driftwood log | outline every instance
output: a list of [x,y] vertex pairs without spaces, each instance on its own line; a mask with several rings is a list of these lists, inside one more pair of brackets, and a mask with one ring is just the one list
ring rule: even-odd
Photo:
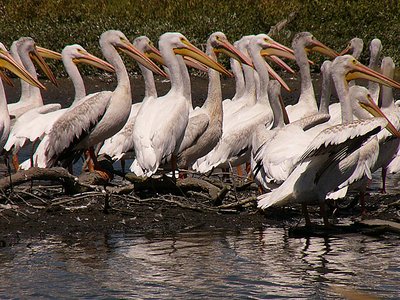
[[125,174],[125,178],[132,183],[121,186],[112,186],[102,173],[94,172],[84,172],[78,176],[71,175],[66,169],[60,167],[48,168],[44,169],[35,167],[28,170],[21,170],[11,175],[0,179],[0,190],[6,191],[11,189],[16,186],[33,181],[45,181],[56,182],[62,185],[67,195],[72,195],[97,190],[105,190],[112,194],[127,194],[133,192],[146,195],[146,193],[173,194],[182,196],[186,196],[191,193],[197,193],[205,198],[209,199],[214,206],[220,206],[227,193],[231,190],[231,186],[226,186],[218,187],[207,181],[197,178],[187,178],[178,180],[178,181],[166,176],[162,176],[155,178],[146,178],[136,176],[132,173]]

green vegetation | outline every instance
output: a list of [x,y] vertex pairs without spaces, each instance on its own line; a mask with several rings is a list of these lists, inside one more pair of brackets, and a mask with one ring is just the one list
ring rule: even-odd
[[[383,55],[391,55],[398,64],[400,60],[399,44],[400,28],[400,6],[397,1],[346,1],[254,0],[229,1],[219,0],[177,0],[173,1],[161,0],[34,0],[3,0],[0,4],[0,14],[2,18],[2,29],[0,33],[0,41],[9,47],[14,40],[22,36],[32,36],[38,44],[60,52],[66,44],[79,43],[94,55],[101,55],[98,46],[98,39],[101,33],[109,29],[119,29],[132,39],[139,35],[147,35],[155,42],[162,33],[169,31],[180,31],[197,45],[205,43],[208,35],[217,30],[225,32],[230,40],[238,39],[243,35],[268,32],[271,26],[284,19],[292,12],[296,12],[296,17],[274,38],[284,44],[290,45],[294,34],[301,31],[310,31],[321,41],[339,51],[344,48],[350,39],[357,36],[364,40],[364,48],[362,60],[368,56],[368,42],[376,37],[381,39],[383,44]],[[92,70],[88,68],[84,70],[88,75]],[[57,67],[61,73],[62,67],[57,63]]]

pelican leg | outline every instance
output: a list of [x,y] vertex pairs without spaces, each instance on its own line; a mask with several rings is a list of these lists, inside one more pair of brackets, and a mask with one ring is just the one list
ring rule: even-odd
[[245,165],[245,169],[247,174],[251,174],[251,164],[248,162],[246,162]]
[[171,164],[172,176],[175,180],[176,179],[175,174],[176,169],[177,171],[177,162],[176,157],[173,153],[171,156]]
[[108,170],[100,165],[97,159],[97,157],[95,153],[94,147],[90,147],[88,151],[89,155],[88,166],[90,172],[97,172],[104,180],[108,181],[112,179],[113,178],[113,174],[111,170]]
[[242,170],[241,165],[240,165],[236,167],[237,171],[237,175],[240,177],[243,177],[243,173]]
[[94,162],[91,158],[91,153],[90,149],[87,149],[85,152],[85,156],[87,164],[88,170],[90,172],[94,172],[95,168],[94,167]]
[[325,227],[329,227],[330,225],[329,220],[327,215],[326,206],[324,201],[320,202],[320,213],[322,216],[324,224]]
[[302,203],[301,205],[302,207],[302,212],[304,216],[305,220],[306,226],[309,227],[312,225],[309,214],[308,209],[306,204]]
[[258,184],[258,191],[260,195],[264,194],[265,192],[263,186],[260,184]]
[[13,188],[11,169],[9,158],[9,157],[6,153],[4,156],[5,163],[7,167],[9,179],[10,181],[10,189],[12,193],[14,191]]
[[[17,154],[13,154],[12,157],[12,163],[15,171],[18,171],[19,169],[19,161],[18,156]],[[33,166],[32,164],[31,166]]]
[[381,192],[382,194],[386,194],[386,183],[387,169],[386,167],[382,167],[381,175],[382,179],[382,185]]
[[[230,175],[229,177],[229,169],[227,168],[221,168],[223,175],[223,179],[227,179],[225,180],[229,179]],[[210,174],[211,176],[211,173]]]
[[365,190],[361,190],[363,191],[360,191],[359,196],[359,200],[361,208],[361,215],[364,216],[367,214],[366,205],[365,206],[366,201],[365,200],[366,194]]
[[122,173],[125,174],[125,159],[123,158],[122,157],[120,161]]
[[35,140],[32,144],[31,148],[31,152],[30,157],[31,167],[34,167],[34,162],[33,158],[35,147],[38,141],[39,140]]

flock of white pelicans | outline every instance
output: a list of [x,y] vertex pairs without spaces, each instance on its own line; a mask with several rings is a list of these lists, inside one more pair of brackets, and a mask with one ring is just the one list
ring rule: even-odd
[[[90,54],[79,45],[66,45],[61,54],[35,45],[31,38],[21,38],[12,44],[9,52],[0,43],[0,68],[7,69],[22,79],[20,101],[7,105],[4,87],[0,85],[0,149],[7,154],[13,154],[14,168],[69,166],[85,152],[90,162],[89,170],[100,169],[95,155],[106,154],[116,161],[129,158],[134,160],[129,170],[140,176],[151,176],[161,167],[165,170],[191,169],[204,174],[216,168],[235,167],[247,162],[251,167],[252,176],[265,192],[258,197],[258,207],[264,209],[273,206],[301,203],[308,224],[307,204],[319,203],[324,221],[328,225],[324,207],[325,199],[342,199],[349,190],[364,191],[372,173],[379,169],[396,173],[400,165],[398,159],[400,115],[399,107],[394,102],[392,88],[400,88],[400,84],[392,80],[395,66],[391,58],[385,57],[380,61],[381,42],[375,38],[370,45],[370,66],[365,66],[357,60],[363,48],[363,41],[355,37],[340,54],[320,42],[308,32],[296,33],[292,43],[292,49],[275,41],[265,34],[245,36],[232,45],[222,32],[214,32],[208,39],[205,53],[194,46],[180,33],[165,33],[159,39],[159,50],[144,36],[136,38],[131,44],[121,31],[109,30],[100,36],[100,45],[105,61]],[[37,79],[34,60],[54,83],[55,78],[43,58],[61,59],[75,87],[75,98],[70,107],[62,108],[58,103],[43,105],[40,90],[43,86]],[[115,90],[86,95],[84,84],[77,67],[77,63],[86,63],[116,74],[117,84]],[[273,62],[289,72],[294,72],[281,58],[296,60],[301,80],[301,90],[297,104],[285,106],[281,97],[281,86],[289,90],[288,86],[268,63]],[[145,82],[145,96],[141,103],[132,104],[131,83],[120,53],[124,52],[139,63]],[[202,107],[193,107],[188,66],[207,71],[209,76],[208,95]],[[316,101],[307,53],[315,51],[328,57],[321,67],[322,85],[320,104]],[[236,93],[232,99],[222,99],[220,73],[236,78]],[[153,73],[169,78],[171,87],[167,94],[158,97]],[[30,159],[18,165],[17,153],[30,141],[34,145]],[[220,53],[230,57],[232,74],[216,61]],[[332,88],[336,90],[339,103],[330,103]],[[359,78],[370,80],[368,88],[354,82]],[[5,73],[0,71],[2,81],[10,81]]]

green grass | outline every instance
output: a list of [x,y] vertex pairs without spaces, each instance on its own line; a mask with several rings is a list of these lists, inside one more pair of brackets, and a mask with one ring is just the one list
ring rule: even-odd
[[[101,56],[98,45],[98,39],[101,33],[109,29],[119,29],[131,39],[139,35],[146,35],[155,42],[162,33],[169,31],[178,31],[183,33],[196,45],[204,44],[208,36],[215,31],[223,31],[232,42],[243,35],[269,32],[270,27],[286,17],[292,12],[296,12],[296,17],[274,38],[282,43],[290,46],[294,34],[301,31],[311,31],[316,38],[338,51],[342,49],[350,39],[357,36],[364,40],[364,49],[361,59],[364,63],[368,56],[368,44],[374,37],[381,38],[383,45],[383,55],[393,57],[397,64],[400,59],[399,43],[400,29],[400,6],[397,1],[312,1],[286,0],[230,1],[178,0],[174,1],[156,0],[97,0],[3,0],[0,4],[0,11],[2,27],[0,34],[0,41],[9,47],[13,41],[22,36],[32,36],[38,45],[59,51],[66,45],[76,43],[80,44],[93,54]],[[52,63],[59,77],[64,73],[61,64]],[[85,73],[89,75],[92,69],[85,68]],[[127,66],[133,68],[133,63]]]

